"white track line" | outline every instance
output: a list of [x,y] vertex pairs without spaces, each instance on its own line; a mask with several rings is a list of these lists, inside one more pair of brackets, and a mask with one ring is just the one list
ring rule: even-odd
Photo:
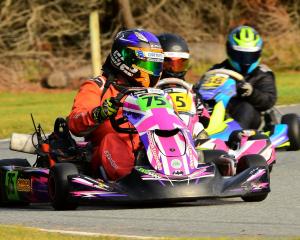
[[288,104],[286,105],[277,105],[276,107],[280,108],[289,107],[298,107],[296,106],[300,107],[300,104]]
[[0,142],[6,142],[10,141],[10,138],[5,138],[7,139],[0,139]]
[[58,233],[75,235],[86,236],[90,236],[101,237],[99,236],[106,237],[120,237],[132,239],[161,239],[163,238],[155,237],[138,236],[132,235],[127,235],[109,234],[93,233],[89,232],[77,231],[57,230],[53,229],[38,229],[45,232],[47,232]]

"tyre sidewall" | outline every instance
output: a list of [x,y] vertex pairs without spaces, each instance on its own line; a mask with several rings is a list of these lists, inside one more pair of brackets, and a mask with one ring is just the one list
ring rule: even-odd
[[75,203],[70,198],[69,190],[70,191],[68,176],[78,174],[78,171],[75,165],[70,163],[56,163],[50,170],[48,182],[49,186],[49,197],[51,202],[53,206],[56,210],[68,210],[76,208],[74,205]]
[[300,125],[299,116],[296,114],[285,114],[287,115],[283,115],[281,121],[282,124],[287,124],[288,126],[288,135],[290,143],[290,150],[299,150],[300,148]]

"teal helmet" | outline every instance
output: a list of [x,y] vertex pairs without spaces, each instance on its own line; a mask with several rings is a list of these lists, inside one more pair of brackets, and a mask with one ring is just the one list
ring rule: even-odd
[[256,68],[260,62],[260,60],[263,44],[262,38],[260,36],[254,28],[247,26],[239,26],[231,31],[228,36],[226,46],[227,53],[229,61],[233,68],[239,72],[243,74],[248,74],[252,72]]

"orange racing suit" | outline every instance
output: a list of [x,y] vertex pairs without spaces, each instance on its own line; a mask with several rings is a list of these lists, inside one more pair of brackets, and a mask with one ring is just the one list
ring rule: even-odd
[[[113,97],[116,97],[119,92],[114,84],[109,84],[107,88],[104,87],[107,80],[103,75],[94,79],[85,81],[81,86],[74,100],[72,110],[68,118],[68,123],[70,131],[77,136],[84,136],[87,140],[92,142],[93,146],[93,154],[91,164],[91,170],[94,175],[99,175],[99,166],[103,167],[107,176],[111,180],[116,180],[129,174],[134,166],[134,152],[138,149],[140,141],[138,134],[119,133],[114,130],[108,118],[101,123],[97,123],[92,116],[92,112],[96,107],[101,106],[105,99]],[[119,109],[116,116],[118,118],[122,116],[122,109]],[[130,123],[126,122],[122,127],[133,127]],[[123,80],[113,80],[118,84],[122,84]]]

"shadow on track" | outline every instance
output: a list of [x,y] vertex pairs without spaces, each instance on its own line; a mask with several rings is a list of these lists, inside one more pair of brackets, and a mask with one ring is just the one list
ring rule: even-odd
[[[158,202],[136,203],[106,203],[104,202],[100,204],[90,204],[80,205],[77,210],[72,211],[79,211],[102,210],[117,210],[140,209],[163,208],[169,208],[192,207],[201,207],[226,205],[239,204],[245,204],[242,200],[238,198],[206,198],[195,201],[187,202]],[[41,204],[36,204],[24,205],[20,204],[0,205],[1,211],[10,211],[14,210],[19,211],[54,211],[51,205],[46,203]]]

